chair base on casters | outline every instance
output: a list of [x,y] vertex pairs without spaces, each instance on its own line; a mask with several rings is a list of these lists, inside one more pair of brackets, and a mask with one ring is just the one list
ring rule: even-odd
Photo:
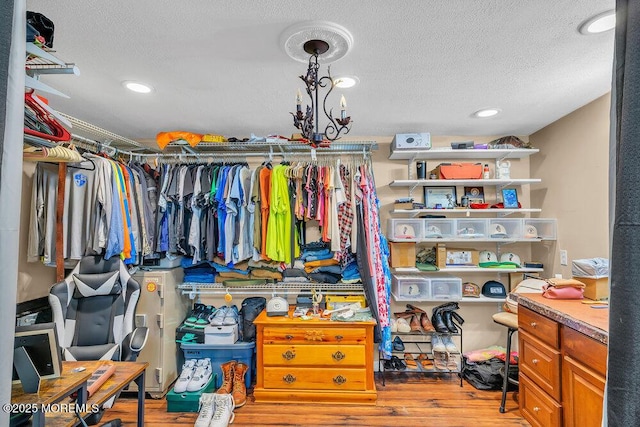
[[505,413],[506,398],[508,389],[510,383],[515,385],[519,384],[518,380],[509,378],[510,368],[512,365],[510,364],[511,344],[513,334],[518,330],[517,315],[512,313],[502,312],[493,315],[493,321],[508,328],[505,361],[504,376],[502,390],[501,404],[499,409],[500,413]]

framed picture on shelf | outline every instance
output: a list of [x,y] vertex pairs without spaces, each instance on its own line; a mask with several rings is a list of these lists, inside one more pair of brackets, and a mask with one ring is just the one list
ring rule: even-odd
[[424,198],[425,208],[430,209],[454,209],[457,205],[457,199],[456,188],[455,186],[447,187],[428,187],[424,186]]
[[505,209],[515,209],[519,208],[518,198],[517,194],[517,190],[514,188],[503,188],[502,191],[503,205]]
[[475,203],[485,203],[484,194],[484,187],[464,187],[464,194],[468,199],[468,204]]

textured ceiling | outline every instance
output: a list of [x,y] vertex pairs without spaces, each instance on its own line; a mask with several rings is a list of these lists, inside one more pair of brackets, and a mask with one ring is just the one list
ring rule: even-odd
[[[345,27],[353,37],[353,45],[348,54],[331,65],[332,75],[357,75],[361,82],[356,87],[337,91],[332,104],[337,111],[340,93],[346,96],[353,127],[348,139],[364,136],[386,136],[406,132],[430,132],[435,135],[528,135],[610,91],[614,32],[585,36],[578,34],[578,25],[590,16],[615,7],[614,0],[506,0],[308,1],[304,0],[234,1],[113,0],[100,2],[27,0],[27,9],[45,14],[55,23],[54,47],[59,58],[77,64],[81,75],[44,75],[41,80],[69,95],[70,99],[49,96],[51,105],[61,111],[131,139],[153,139],[158,131],[182,130],[236,136],[276,134],[287,135],[296,132],[289,112],[295,110],[295,92],[302,85],[297,77],[306,71],[306,65],[286,55],[281,36],[288,27],[309,20],[331,21]],[[141,80],[153,85],[156,91],[144,96],[127,91],[120,83],[125,80]],[[490,119],[473,119],[470,114],[484,107],[499,107],[503,113]]]

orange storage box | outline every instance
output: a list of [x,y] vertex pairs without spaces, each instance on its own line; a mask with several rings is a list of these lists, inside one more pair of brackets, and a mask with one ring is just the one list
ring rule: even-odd
[[479,179],[482,177],[483,167],[481,163],[442,163],[430,172],[435,175],[437,179]]

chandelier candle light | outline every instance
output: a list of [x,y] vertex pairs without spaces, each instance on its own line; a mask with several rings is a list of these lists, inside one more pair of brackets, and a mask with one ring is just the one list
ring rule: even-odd
[[[292,113],[295,127],[301,130],[302,136],[307,139],[313,147],[318,147],[324,142],[330,142],[340,138],[340,134],[347,134],[350,130],[351,117],[346,114],[346,100],[343,94],[340,100],[340,118],[333,118],[332,108],[327,111],[326,102],[335,85],[330,73],[330,65],[327,69],[327,75],[319,78],[318,73],[319,67],[318,56],[328,51],[330,45],[322,40],[310,40],[304,43],[304,49],[310,56],[306,75],[298,76],[305,84],[307,93],[310,99],[310,105],[306,105],[306,112],[302,112],[302,94],[299,88],[296,97],[296,113]],[[322,109],[329,122],[322,133],[320,131],[318,114],[319,108],[319,88],[329,88],[322,101]]]

